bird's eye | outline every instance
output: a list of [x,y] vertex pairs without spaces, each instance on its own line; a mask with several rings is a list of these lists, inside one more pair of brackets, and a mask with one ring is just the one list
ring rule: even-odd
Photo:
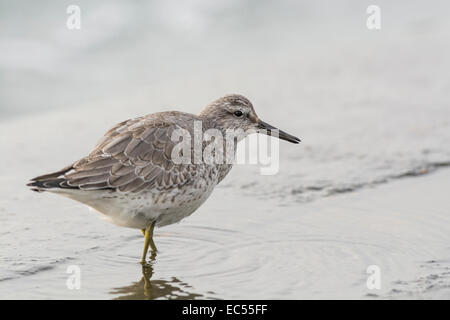
[[243,116],[243,112],[239,110],[238,110],[234,112],[234,115],[237,117],[242,117]]

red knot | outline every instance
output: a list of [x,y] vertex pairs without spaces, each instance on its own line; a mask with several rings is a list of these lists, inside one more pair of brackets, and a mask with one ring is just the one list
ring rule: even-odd
[[[300,143],[299,139],[264,122],[259,119],[250,101],[242,95],[228,95],[214,101],[205,107],[199,115],[173,111],[152,114],[124,121],[111,128],[96,145],[90,154],[58,171],[31,179],[29,185],[35,192],[49,191],[65,196],[85,204],[101,213],[113,223],[122,226],[140,229],[145,237],[145,242],[142,258],[142,264],[146,262],[146,255],[150,245],[152,252],[157,252],[153,239],[153,231],[155,226],[159,227],[175,223],[191,214],[204,203],[214,189],[229,172],[233,162],[223,160],[233,158],[237,142],[252,132],[265,133],[293,143]],[[198,144],[194,138],[198,133],[205,134],[214,129],[228,138],[220,139],[214,134],[214,147],[221,141],[224,145],[214,148],[203,138]],[[231,140],[231,150],[224,146]]]

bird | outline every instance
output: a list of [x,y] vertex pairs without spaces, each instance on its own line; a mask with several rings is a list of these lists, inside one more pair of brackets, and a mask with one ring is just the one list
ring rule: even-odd
[[[153,240],[154,228],[176,223],[192,214],[205,202],[215,188],[231,170],[233,163],[229,161],[215,162],[202,156],[202,152],[212,149],[212,158],[223,151],[229,157],[236,149],[236,144],[253,132],[271,135],[295,144],[301,140],[259,119],[250,100],[240,94],[229,94],[211,102],[197,115],[176,111],[160,112],[126,120],[117,124],[105,133],[88,155],[57,171],[33,178],[27,185],[35,192],[49,192],[64,196],[82,203],[101,213],[105,219],[119,226],[140,229],[144,237],[144,247],[141,260],[142,265],[146,263],[146,257],[150,247],[152,254],[158,252]],[[195,146],[192,137],[212,130],[225,135],[231,132],[240,132],[231,139],[231,148],[212,148],[204,138]],[[213,141],[220,142],[215,135]]]

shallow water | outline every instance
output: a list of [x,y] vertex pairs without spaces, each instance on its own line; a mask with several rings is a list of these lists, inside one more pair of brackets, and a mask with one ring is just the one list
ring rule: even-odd
[[[347,298],[449,298],[450,231],[449,204],[445,196],[450,174],[444,168],[450,165],[449,49],[450,31],[447,2],[378,2],[382,10],[382,30],[369,32],[365,25],[365,6],[356,1],[330,5],[285,1],[277,2],[193,1],[180,6],[169,1],[133,4],[114,1],[90,3],[82,0],[82,30],[69,32],[65,27],[65,7],[50,2],[23,5],[0,2],[0,147],[0,298]],[[155,241],[160,251],[143,278],[138,259],[144,241],[138,231],[106,224],[80,204],[54,195],[31,193],[24,185],[30,177],[60,168],[86,154],[102,134],[114,123],[134,116],[170,109],[196,113],[208,102],[231,91],[250,97],[260,118],[302,138],[300,146],[280,143],[280,171],[274,176],[260,176],[258,166],[236,166],[199,211],[181,223],[157,230]],[[367,265],[379,265],[382,271],[382,291],[371,291],[365,286]],[[67,267],[73,265],[81,267],[82,289],[67,290]]]
[[[299,205],[279,206],[278,200],[257,201],[227,188],[219,188],[199,211],[182,223],[156,230],[155,241],[160,251],[143,271],[138,262],[144,240],[137,230],[124,229],[103,222],[83,206],[71,206],[71,201],[54,196],[43,197],[33,193],[12,209],[7,233],[3,235],[1,280],[0,293],[3,298],[121,299],[188,298],[216,299],[231,298],[290,298],[448,298],[450,293],[449,216],[450,205],[443,187],[449,188],[450,170],[445,170],[419,178],[408,178],[378,187]],[[381,271],[381,290],[369,290],[365,284],[369,276],[366,271],[369,265],[378,265]],[[66,269],[75,265],[81,269],[81,289],[68,290],[66,283],[70,275]]]

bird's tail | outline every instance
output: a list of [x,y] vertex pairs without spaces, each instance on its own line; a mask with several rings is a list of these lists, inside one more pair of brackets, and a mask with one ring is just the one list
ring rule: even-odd
[[58,171],[51,173],[39,176],[31,179],[27,186],[31,187],[31,190],[38,192],[42,192],[47,190],[56,188],[71,189],[77,189],[77,187],[72,186],[68,185],[67,180],[63,177],[66,173],[73,169],[73,164]]

